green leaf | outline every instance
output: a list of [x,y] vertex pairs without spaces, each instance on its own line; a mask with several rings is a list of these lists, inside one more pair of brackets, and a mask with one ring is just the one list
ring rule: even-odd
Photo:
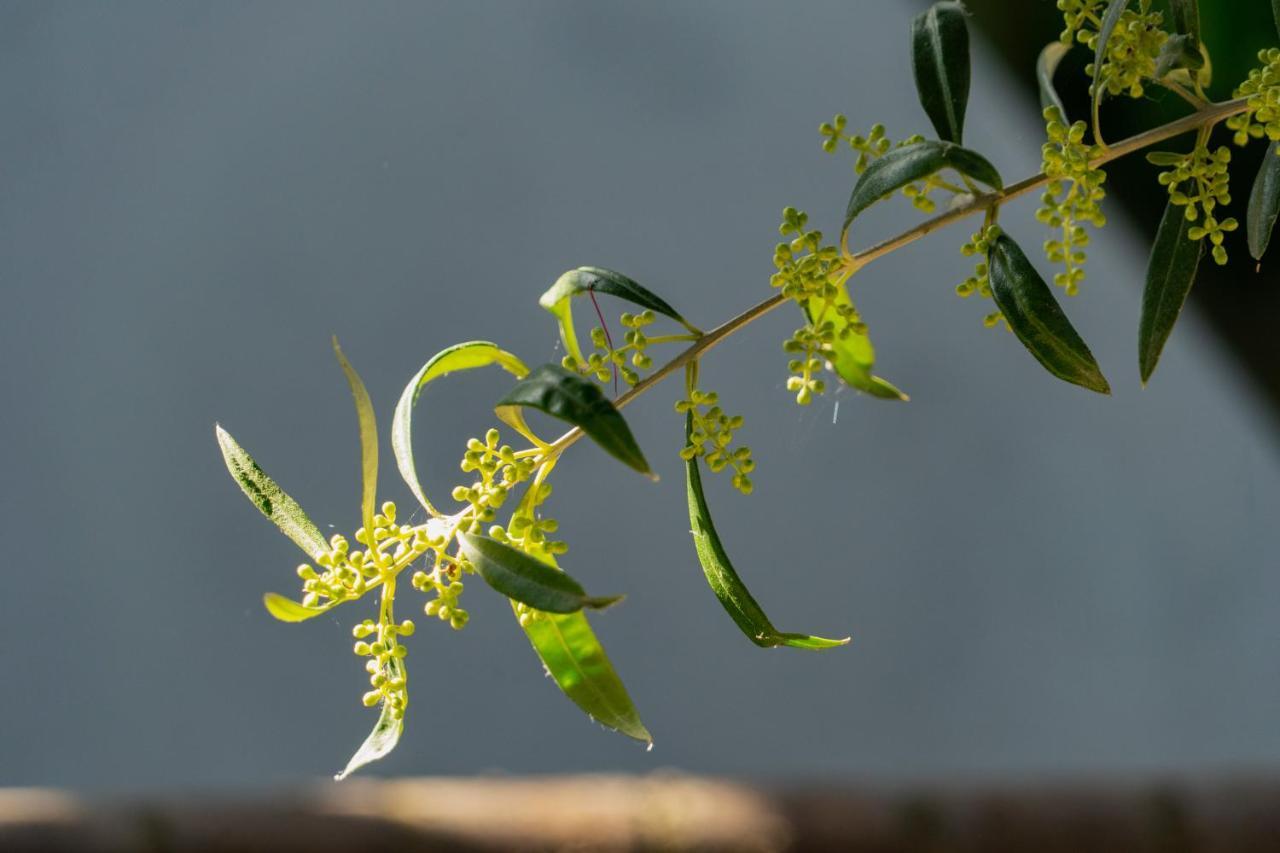
[[567,352],[580,362],[584,359],[576,337],[572,316],[572,298],[590,292],[607,294],[668,317],[682,324],[690,331],[696,333],[701,331],[690,324],[669,304],[630,278],[617,272],[597,267],[581,267],[564,273],[539,299],[539,304],[557,318],[563,342]]
[[652,737],[642,722],[626,689],[593,631],[584,612],[569,614],[544,614],[526,621],[522,627],[546,670],[564,694],[596,722],[636,740],[651,744]]
[[[834,313],[828,313],[822,320],[834,323],[836,333],[831,352],[826,356],[838,377],[853,388],[881,399],[906,401],[910,397],[885,380],[871,373],[875,358],[875,352],[869,337],[865,334],[852,330],[842,338],[841,334],[849,325],[848,320]],[[835,304],[852,304],[846,282],[840,282]],[[810,322],[815,322],[818,308],[815,300],[806,300],[805,311]]]
[[957,2],[939,2],[913,20],[911,29],[913,73],[921,104],[940,138],[958,145],[962,143],[963,124],[970,84],[969,37],[963,7]]
[[1177,34],[1190,36],[1193,44],[1198,44],[1200,39],[1200,26],[1198,4],[1198,0],[1169,0],[1174,30]]
[[343,353],[335,336],[332,342],[335,353],[350,386],[358,418],[361,453],[362,487],[362,524],[371,535],[374,528],[373,520],[375,513],[378,464],[378,444],[376,423],[370,397],[362,381]]
[[1280,144],[1272,142],[1255,178],[1250,197],[1246,220],[1248,241],[1250,253],[1255,260],[1261,260],[1269,244],[1277,217],[1280,212]]
[[[780,632],[775,628],[734,569],[715,529],[703,492],[698,461],[695,457],[686,462],[688,506],[695,548],[709,585],[724,608],[746,636],[755,644],[762,647],[790,646],[796,648],[820,650],[848,644],[849,638],[835,640],[801,634]],[[692,431],[692,415],[686,414],[686,443]]]
[[1186,220],[1184,209],[1169,202],[1166,207],[1151,252],[1143,298],[1139,331],[1139,363],[1141,380],[1145,386],[1152,374],[1193,284],[1203,248],[1202,241],[1189,240],[1188,231],[1196,224]]
[[1280,0],[1272,0],[1273,14],[1276,24],[1278,33],[1280,31]]
[[294,623],[305,621],[327,612],[339,602],[333,601],[323,607],[312,607],[306,606],[276,593],[267,592],[263,597],[263,603],[270,614],[279,621]]
[[[1100,76],[1104,58],[1109,41],[1121,16],[1128,6],[1131,0],[1110,0],[1100,25],[1096,42],[1092,82],[1092,99],[1093,115],[1097,115],[1098,106],[1101,102],[1102,94],[1105,88],[1100,81]],[[1099,130],[1095,127],[1094,132],[1096,137]]]
[[1054,41],[1045,46],[1037,58],[1036,71],[1042,110],[1056,106],[1064,122],[1067,120],[1067,112],[1054,83],[1054,77],[1062,59],[1070,52],[1070,47],[1059,41]]
[[[390,705],[384,701],[380,715],[372,731],[342,771],[334,777],[336,781],[340,781],[362,767],[386,756],[395,748],[403,730],[403,718],[397,718]],[[387,663],[390,674],[394,677],[401,665],[397,660],[393,659]]]
[[998,190],[1003,186],[999,173],[982,155],[949,142],[925,141],[891,150],[882,157],[872,162],[860,177],[851,194],[842,231],[846,231],[853,219],[868,207],[906,185],[924,179],[945,168],[949,168]]
[[1050,289],[1020,248],[1009,236],[1001,234],[989,251],[989,272],[994,300],[1015,334],[1031,354],[1052,374],[1066,381],[1103,394],[1110,394],[1110,388],[1089,349],[1073,327],[1055,299]]
[[486,583],[509,598],[546,613],[574,613],[584,608],[603,609],[619,602],[624,596],[598,597],[588,596],[582,586],[561,570],[520,550],[486,536],[457,532],[457,538],[463,555],[472,563]]
[[576,373],[553,364],[545,364],[535,369],[524,379],[517,383],[505,397],[498,402],[496,411],[501,418],[509,407],[531,407],[578,427],[611,455],[635,470],[654,478],[644,457],[623,417],[596,384]]
[[1204,67],[1205,61],[1198,40],[1191,36],[1183,34],[1177,34],[1169,37],[1162,46],[1157,58],[1156,68],[1154,73],[1156,78],[1163,78],[1171,72],[1178,69],[1197,71]]
[[439,352],[426,362],[405,387],[395,409],[391,426],[391,445],[401,476],[420,503],[430,512],[436,512],[426,497],[416,472],[412,443],[412,415],[419,396],[427,384],[452,372],[478,368],[495,363],[519,379],[528,374],[528,369],[517,357],[488,342],[472,341],[455,345]]
[[328,543],[318,529],[301,508],[256,462],[220,425],[215,425],[215,434],[228,471],[252,503],[289,538],[314,560],[329,551]]

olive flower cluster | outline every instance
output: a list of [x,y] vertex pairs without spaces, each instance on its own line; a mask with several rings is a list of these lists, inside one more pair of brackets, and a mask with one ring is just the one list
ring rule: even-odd
[[749,476],[756,466],[748,446],[732,447],[735,433],[743,425],[743,417],[726,415],[718,404],[718,395],[714,392],[706,392],[693,388],[688,391],[688,398],[675,403],[676,412],[688,413],[693,423],[687,444],[680,452],[681,459],[688,461],[701,456],[713,472],[718,472],[729,466],[734,470],[732,485],[744,494],[750,494],[754,486]]
[[349,540],[337,533],[330,540],[330,551],[319,556],[316,561],[323,572],[319,573],[309,564],[298,565],[297,574],[303,582],[303,607],[321,607],[357,598],[426,552],[433,544],[427,529],[396,525],[396,508],[393,502],[383,504],[381,513],[375,516],[372,540],[363,527],[355,532],[356,541],[369,547],[365,550],[350,550]]
[[599,327],[591,329],[590,338],[596,351],[587,355],[585,364],[581,364],[572,354],[564,356],[561,363],[565,368],[592,375],[600,382],[607,382],[615,369],[629,385],[635,386],[640,380],[639,371],[651,369],[653,361],[646,351],[651,341],[642,330],[657,319],[653,311],[647,310],[639,314],[623,313],[620,318],[620,323],[626,330],[623,345],[615,349],[605,328]]
[[[841,141],[847,143],[848,147],[858,155],[854,167],[856,174],[861,175],[871,162],[881,157],[893,148],[915,144],[925,140],[921,135],[913,135],[894,144],[887,136],[885,126],[878,123],[872,126],[866,136],[846,134],[847,118],[843,115],[838,114],[830,121],[820,125],[819,132],[823,139],[822,144],[823,150],[832,153],[836,151]],[[911,200],[915,207],[925,213],[933,213],[936,209],[936,202],[929,196],[933,190],[941,187],[955,191],[961,191],[935,175],[923,181],[907,185],[902,191],[903,195]]]
[[[1159,55],[1169,35],[1162,27],[1164,14],[1150,10],[1151,0],[1139,0],[1137,10],[1127,9],[1122,13],[1107,43],[1101,66],[1095,75],[1095,65],[1091,63],[1084,69],[1110,95],[1128,94],[1131,98],[1141,98],[1145,92],[1143,81],[1155,77]],[[1076,38],[1096,52],[1099,33],[1095,30],[1081,28]]]
[[1050,262],[1064,264],[1065,270],[1054,275],[1054,283],[1063,288],[1069,296],[1077,295],[1080,282],[1086,277],[1083,266],[1087,258],[1085,250],[1089,243],[1089,235],[1083,225],[1088,224],[1101,228],[1106,222],[1100,206],[1105,196],[1105,172],[1089,164],[1101,154],[1101,147],[1084,143],[1087,125],[1081,120],[1068,127],[1056,106],[1045,109],[1047,140],[1042,149],[1043,171],[1050,180],[1041,198],[1041,206],[1035,214],[1038,221],[1061,232],[1061,238],[1045,241],[1044,250]]
[[1262,67],[1251,70],[1246,80],[1235,90],[1234,98],[1248,97],[1247,111],[1228,119],[1226,123],[1229,128],[1235,131],[1234,142],[1241,147],[1251,140],[1266,137],[1273,142],[1280,141],[1280,48],[1271,48],[1258,53]]
[[[963,282],[956,286],[956,294],[962,298],[968,298],[976,294],[983,299],[992,299],[992,293],[989,278],[989,269],[987,260],[989,249],[1001,232],[998,226],[991,225],[974,233],[966,244],[961,247],[961,254],[966,257],[978,257],[973,274]],[[990,328],[996,326],[1003,318],[1002,311],[996,310],[986,315],[983,320],[984,326]]]
[[1187,221],[1200,223],[1188,230],[1188,237],[1193,240],[1209,239],[1213,247],[1212,254],[1216,263],[1224,265],[1229,257],[1224,244],[1225,234],[1237,230],[1238,222],[1232,217],[1220,221],[1213,216],[1216,206],[1230,204],[1229,178],[1230,148],[1222,146],[1211,152],[1206,144],[1198,143],[1190,153],[1183,155],[1155,152],[1148,155],[1148,160],[1158,165],[1172,166],[1169,170],[1159,173],[1158,182],[1167,188],[1172,204],[1183,207]]

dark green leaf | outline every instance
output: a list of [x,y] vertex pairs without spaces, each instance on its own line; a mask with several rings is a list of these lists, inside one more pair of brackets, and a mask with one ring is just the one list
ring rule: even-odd
[[535,369],[515,386],[496,406],[500,418],[506,408],[523,406],[537,409],[580,428],[607,452],[635,470],[651,476],[649,466],[623,417],[596,384],[578,374],[553,364],[545,364]]
[[1251,255],[1256,260],[1261,260],[1269,244],[1277,217],[1280,212],[1280,150],[1280,144],[1272,142],[1264,158],[1254,182],[1247,211],[1247,236]]
[[590,626],[584,612],[569,614],[540,614],[523,622],[522,627],[549,674],[566,696],[595,721],[638,741],[652,744],[652,737],[642,722],[627,691]]
[[272,616],[278,620],[285,622],[293,623],[305,621],[327,612],[339,602],[333,601],[321,607],[309,607],[278,594],[269,592],[264,595],[263,599],[265,607]]
[[1056,107],[1063,121],[1067,121],[1066,109],[1054,84],[1054,77],[1058,67],[1071,48],[1057,40],[1046,45],[1039,55],[1036,68],[1042,111],[1051,107]]
[[1198,4],[1198,0],[1169,0],[1174,30],[1177,34],[1190,36],[1193,45],[1198,45],[1200,38],[1200,28]]
[[[1092,84],[1092,103],[1095,117],[1105,88],[1100,78],[1104,59],[1109,41],[1121,16],[1128,6],[1131,0],[1110,0],[1100,26],[1096,42]],[[1096,137],[1099,130],[1095,127],[1094,132]]]
[[376,423],[370,397],[361,379],[345,357],[335,336],[332,341],[333,348],[350,386],[357,412],[361,453],[362,487],[362,523],[367,531],[372,531],[375,512],[378,465],[378,444]]
[[[334,777],[336,781],[341,781],[360,768],[384,757],[394,749],[403,731],[403,718],[396,717],[391,706],[384,701],[380,715],[372,731],[342,771]],[[388,660],[387,665],[391,675],[404,675],[399,671],[401,664],[395,658]]]
[[860,177],[853,190],[848,204],[843,230],[847,230],[853,219],[868,207],[899,189],[929,176],[945,168],[949,168],[998,190],[1003,186],[999,172],[983,157],[977,153],[948,142],[925,141],[893,149],[870,164]]
[[1099,393],[1110,394],[1110,388],[1089,349],[1068,320],[1048,286],[1016,243],[1006,235],[1001,234],[992,246],[989,255],[989,272],[994,300],[1017,337],[1038,361],[1052,374],[1064,380]]
[[1162,78],[1176,69],[1198,70],[1204,67],[1205,63],[1198,41],[1190,35],[1178,34],[1169,37],[1165,42],[1157,58],[1155,77]]
[[[848,319],[828,311],[821,321],[834,323],[836,334],[828,358],[832,368],[840,379],[855,389],[881,399],[906,401],[909,397],[886,380],[872,374],[875,358],[875,351],[868,336],[851,329],[842,338],[842,334],[849,325]],[[843,282],[838,285],[836,304],[851,304],[847,284]],[[806,315],[811,322],[818,322],[815,300],[807,300],[805,304]]]
[[1143,297],[1139,333],[1139,363],[1141,379],[1144,386],[1152,374],[1193,284],[1203,248],[1202,241],[1189,240],[1188,231],[1196,225],[1185,218],[1185,209],[1169,202],[1163,215],[1151,253]]
[[435,511],[426,497],[416,472],[412,443],[412,413],[422,389],[432,381],[453,372],[497,364],[518,378],[528,375],[528,368],[515,356],[502,350],[492,343],[481,341],[472,341],[459,344],[441,351],[426,362],[405,387],[394,412],[391,428],[391,444],[398,468],[404,480],[417,499],[430,511]]
[[1278,33],[1280,31],[1280,0],[1272,0],[1273,14],[1276,24]]
[[588,292],[595,292],[610,295],[676,320],[692,332],[700,331],[690,324],[669,304],[630,278],[615,271],[593,267],[582,267],[565,273],[539,298],[539,304],[557,318],[566,351],[580,362],[584,360],[577,340],[572,318],[572,298]]
[[970,84],[969,36],[962,6],[955,2],[938,2],[912,21],[912,49],[913,73],[921,104],[941,139],[958,144],[962,143],[963,124]]
[[[746,636],[755,644],[762,647],[786,646],[809,649],[824,649],[847,644],[850,638],[834,640],[800,634],[777,631],[734,569],[714,527],[703,492],[698,461],[696,457],[686,462],[688,504],[695,548],[709,585],[725,609]],[[686,442],[692,432],[692,416],[686,414]]]
[[574,613],[584,608],[601,609],[621,601],[622,596],[602,597],[589,597],[578,583],[562,571],[524,552],[486,536],[459,532],[457,538],[463,554],[475,567],[481,576],[491,587],[515,601],[546,613]]
[[252,503],[288,537],[313,559],[329,552],[329,545],[315,525],[296,502],[269,477],[249,454],[219,425],[215,425],[215,433],[228,471]]

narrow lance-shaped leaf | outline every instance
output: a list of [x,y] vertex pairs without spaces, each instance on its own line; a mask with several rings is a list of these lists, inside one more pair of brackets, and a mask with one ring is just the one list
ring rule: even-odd
[[576,335],[572,315],[572,298],[590,292],[602,293],[622,299],[640,307],[668,317],[680,323],[693,333],[701,331],[689,323],[665,301],[627,276],[611,270],[587,266],[565,272],[539,299],[539,304],[557,318],[562,340],[568,353],[580,362],[584,360]]
[[1259,262],[1265,253],[1271,239],[1275,222],[1280,211],[1280,149],[1280,143],[1272,142],[1264,158],[1252,187],[1246,218],[1248,244],[1251,256]]
[[[880,399],[907,401],[909,397],[889,382],[871,373],[876,357],[869,336],[849,328],[849,320],[829,310],[821,319],[834,324],[835,337],[828,358],[838,377],[853,388]],[[835,304],[851,304],[846,281],[838,285]],[[817,300],[806,300],[805,311],[810,322],[819,322]]]
[[376,422],[370,397],[362,381],[343,353],[335,336],[332,342],[335,354],[349,383],[358,418],[361,453],[362,493],[362,522],[371,537],[374,528],[373,520],[375,512],[378,463],[378,444]]
[[509,407],[528,407],[537,409],[579,428],[611,455],[635,470],[654,478],[646,460],[621,414],[594,383],[578,374],[553,364],[545,364],[535,369],[498,402],[496,411],[501,418]]
[[1280,0],[1272,0],[1273,16],[1276,23],[1277,31],[1280,34]]
[[1049,287],[1019,247],[1009,236],[1001,234],[989,251],[989,273],[994,301],[1015,334],[1030,353],[1052,374],[1066,381],[1099,393],[1110,394],[1110,387],[1090,351],[1071,324],[1054,297]]
[[496,590],[509,598],[546,613],[575,613],[585,608],[602,609],[620,601],[622,596],[600,597],[588,596],[582,586],[564,572],[524,552],[486,536],[459,532],[457,538],[463,555],[476,569],[484,581]]
[[299,506],[220,425],[215,425],[215,434],[226,465],[230,474],[253,504],[289,538],[314,560],[328,551],[330,547],[320,531]]
[[1200,26],[1198,4],[1198,0],[1169,0],[1174,30],[1177,34],[1190,36],[1193,42],[1198,44],[1200,37]]
[[929,176],[945,168],[949,168],[998,190],[1003,186],[999,172],[980,154],[948,142],[926,141],[890,150],[882,157],[872,162],[859,178],[850,197],[842,230],[846,231],[853,219],[868,207],[899,189]]
[[913,20],[911,29],[913,73],[921,104],[941,139],[957,144],[962,144],[963,125],[970,84],[969,36],[962,6],[955,2],[939,2]]
[[1187,221],[1184,209],[1169,202],[1163,215],[1151,253],[1143,296],[1139,333],[1139,363],[1141,379],[1144,386],[1152,375],[1193,284],[1203,248],[1202,241],[1189,240],[1188,233],[1195,223]]
[[291,623],[302,622],[323,614],[330,610],[341,601],[331,599],[327,604],[317,607],[306,606],[276,593],[265,593],[263,598],[264,606],[273,617],[280,621]]
[[391,446],[402,478],[422,505],[431,512],[435,511],[425,494],[416,471],[412,442],[412,417],[414,408],[422,391],[430,382],[452,372],[478,368],[493,364],[499,365],[518,379],[528,375],[528,369],[517,357],[488,342],[472,341],[446,348],[428,360],[405,387],[395,409],[391,426]]
[[1056,107],[1065,123],[1067,115],[1066,109],[1054,83],[1054,77],[1058,67],[1071,48],[1058,40],[1046,45],[1037,58],[1036,73],[1042,110]]
[[[371,732],[343,770],[335,776],[335,780],[340,781],[364,766],[385,757],[395,748],[403,731],[403,718],[397,715],[389,703],[384,702],[380,715]],[[387,664],[390,676],[403,675],[399,661],[393,658]]]
[[[796,633],[778,632],[734,569],[715,529],[703,492],[698,461],[695,457],[686,462],[688,504],[695,549],[710,587],[733,620],[751,641],[761,647],[787,646],[797,648],[820,650],[848,644],[850,638],[836,640]],[[692,431],[692,415],[686,413],[686,442]]]
[[[1102,99],[1102,94],[1105,87],[1101,78],[1103,63],[1109,41],[1121,16],[1128,6],[1131,0],[1110,0],[1100,25],[1096,42],[1092,81],[1092,99],[1093,111],[1095,118]],[[1099,130],[1095,125],[1094,130],[1095,137],[1099,135]]]

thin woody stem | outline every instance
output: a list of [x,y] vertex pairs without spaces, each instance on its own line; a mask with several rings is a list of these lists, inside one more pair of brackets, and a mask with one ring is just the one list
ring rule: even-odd
[[[1052,179],[1041,172],[996,192],[979,195],[969,203],[937,216],[855,254],[848,251],[846,231],[841,240],[845,256],[844,264],[846,275],[852,274],[874,261],[902,248],[931,233],[976,213],[989,213],[1005,203],[1042,187]],[[616,408],[622,408],[660,382],[673,372],[697,359],[728,337],[790,300],[779,292],[756,304],[699,337],[687,348],[615,400]],[[1244,112],[1249,108],[1246,98],[1207,105],[1196,112],[1111,145],[1089,164],[1092,169],[1149,146],[1204,127],[1211,127],[1224,119]],[[556,458],[584,435],[576,426],[562,435],[542,451],[547,459]]]

